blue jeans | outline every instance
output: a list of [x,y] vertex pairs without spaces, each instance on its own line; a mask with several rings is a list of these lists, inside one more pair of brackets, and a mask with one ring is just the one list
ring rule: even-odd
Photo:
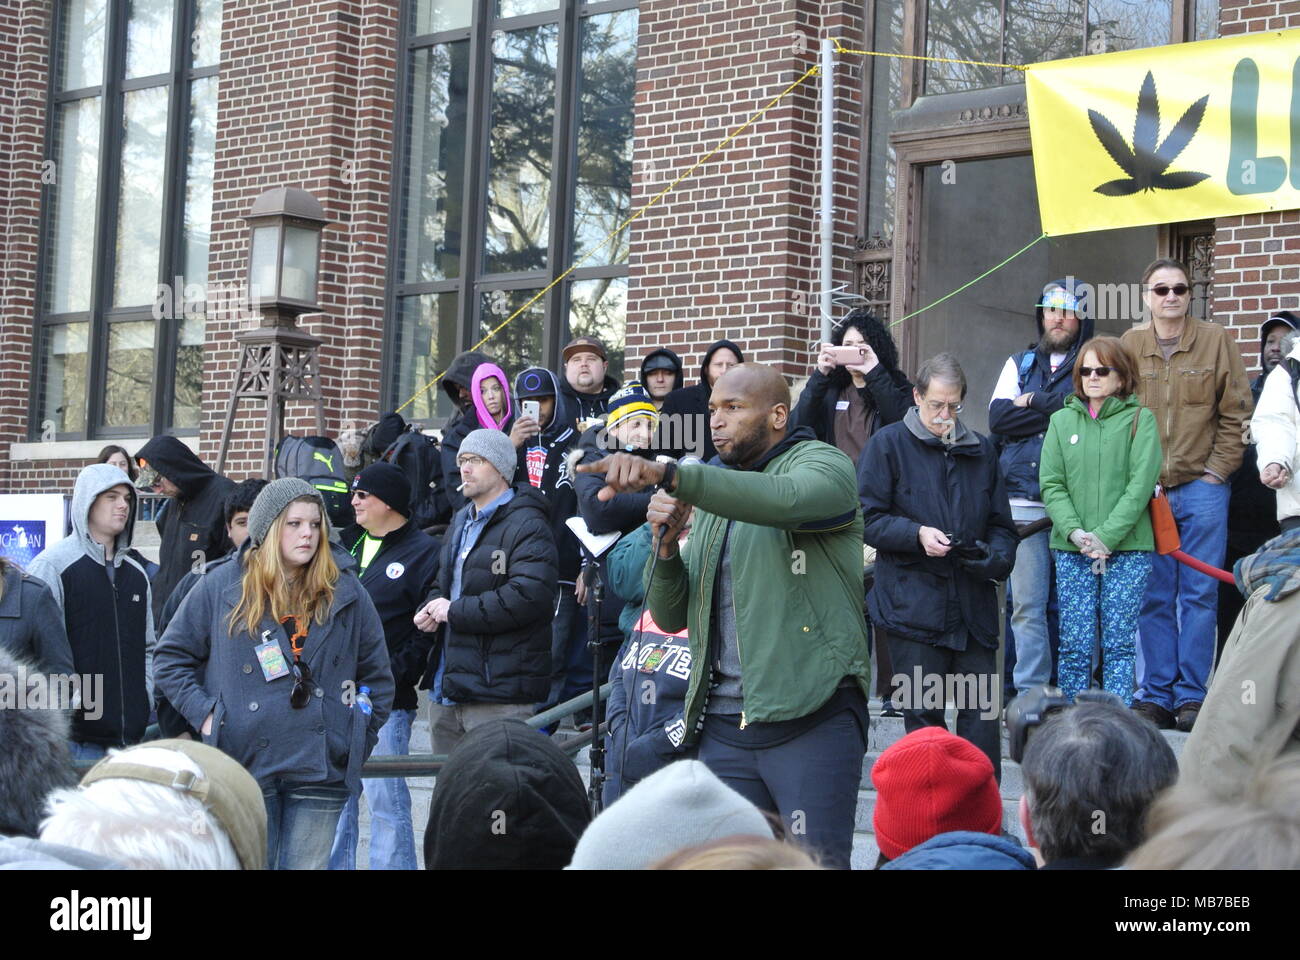
[[93,763],[105,757],[108,748],[100,744],[80,742],[69,740],[68,745],[71,760],[75,762],[80,761],[85,761]]
[[1061,628],[1059,677],[1061,690],[1073,701],[1078,691],[1091,687],[1093,672],[1093,652],[1098,640],[1098,620],[1100,624],[1101,661],[1104,689],[1117,695],[1127,704],[1132,703],[1135,671],[1135,631],[1153,554],[1145,551],[1121,551],[1108,558],[1103,573],[1094,572],[1094,561],[1077,552],[1057,550],[1055,556],[1061,606],[1060,617]]
[[[1010,577],[1012,604],[1011,628],[1015,639],[1014,685],[1017,692],[1022,692],[1032,687],[1049,683],[1052,671],[1052,653],[1048,621],[1053,572],[1049,528],[1019,543]],[[1030,506],[1011,506],[1013,519],[1018,523],[1035,521],[1046,517],[1046,508]]]
[[[363,779],[362,784],[371,819],[370,870],[417,870],[419,866],[415,850],[410,791],[404,778],[381,777]],[[357,794],[351,794],[340,817],[329,862],[330,870],[355,870],[359,834]],[[372,756],[408,756],[412,725],[416,711],[394,709],[380,731]]]
[[324,870],[328,867],[330,852],[341,811],[349,796],[348,790],[341,784],[306,784],[284,781],[274,781],[261,787],[267,812],[268,869]]
[[[1185,704],[1203,702],[1214,655],[1217,624],[1217,581],[1167,556],[1153,555],[1152,570],[1147,583],[1139,625],[1138,689],[1136,700],[1151,702],[1173,712]],[[1179,532],[1183,552],[1213,566],[1222,566],[1226,548],[1229,486],[1198,479],[1166,491]]]

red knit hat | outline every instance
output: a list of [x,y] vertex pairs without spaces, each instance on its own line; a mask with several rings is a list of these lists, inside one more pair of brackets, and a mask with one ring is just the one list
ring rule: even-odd
[[885,750],[872,767],[871,780],[878,794],[873,815],[874,833],[879,850],[891,860],[939,834],[960,830],[1000,834],[1002,822],[1002,802],[991,762],[984,753],[968,741],[940,727],[926,727],[908,734]]

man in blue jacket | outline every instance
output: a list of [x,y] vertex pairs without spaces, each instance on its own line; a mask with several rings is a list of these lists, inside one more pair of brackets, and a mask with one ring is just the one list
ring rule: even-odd
[[[1028,524],[1047,517],[1039,489],[1040,452],[1050,416],[1062,407],[1073,391],[1072,373],[1078,350],[1094,334],[1086,287],[1072,278],[1048,282],[1034,307],[1039,341],[1007,359],[993,393],[989,411],[989,428],[1001,444],[1000,463],[1014,520],[1019,524]],[[1050,527],[1020,542],[1010,580],[1015,659],[1013,673],[1017,693],[1048,682],[1052,678],[1054,625],[1049,625],[1049,611],[1055,587],[1049,544]]]

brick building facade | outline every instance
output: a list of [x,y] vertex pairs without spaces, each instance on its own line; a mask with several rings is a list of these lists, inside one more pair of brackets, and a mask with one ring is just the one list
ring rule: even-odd
[[[704,345],[723,335],[739,341],[751,359],[776,364],[793,379],[806,375],[818,321],[818,79],[795,84],[815,62],[821,37],[840,37],[871,50],[926,51],[926,5],[916,0],[640,1],[637,7],[630,190],[632,209],[654,197],[737,126],[791,85],[795,88],[636,221],[627,240],[625,338],[629,365],[655,345],[675,346],[693,379]],[[394,378],[409,343],[395,344],[399,167],[409,123],[403,94],[404,60],[419,34],[443,38],[442,23],[411,26],[409,6],[395,1],[179,0],[176,50],[189,43],[185,23],[217,30],[212,65],[175,65],[171,90],[184,91],[208,73],[216,77],[206,289],[237,289],[245,273],[250,235],[242,218],[262,189],[286,183],[311,191],[332,221],[321,241],[320,311],[298,324],[320,338],[328,431],[366,425],[403,398]],[[913,73],[914,62],[843,55],[836,60],[835,278],[893,319],[929,301],[936,284],[947,283],[938,236],[947,216],[968,216],[959,204],[995,204],[994,196],[1032,198],[1023,87]],[[52,119],[56,10],[94,5],[15,0],[0,10],[0,137],[11,160],[0,171],[0,254],[0,492],[69,490],[78,470],[108,441],[138,446],[149,433],[98,428],[88,415],[78,432],[49,427],[35,408],[41,389],[42,243],[48,248]],[[1139,260],[1170,252],[1192,258],[1210,315],[1238,331],[1248,366],[1258,366],[1253,332],[1267,310],[1296,307],[1300,280],[1300,210],[1162,227],[1124,239]],[[201,405],[192,425],[174,429],[214,464],[237,355],[232,333],[256,322],[231,299],[208,295],[201,340]],[[972,364],[972,395],[988,394],[985,370],[1001,364],[1029,309],[1001,325],[993,305],[988,338],[962,331],[963,313],[937,314],[895,326],[906,368],[951,340]],[[1169,0],[1169,41],[1300,26],[1300,2]],[[248,409],[237,423],[227,474],[239,478],[260,469],[255,412]],[[1022,224],[1012,221],[961,238],[974,262],[990,265]],[[559,8],[561,58],[569,24],[624,4],[531,0],[519,9]],[[104,99],[133,90],[128,30],[108,19],[107,41],[127,50],[123,80],[105,79]],[[560,307],[547,314],[537,361],[554,363],[565,335]],[[455,344],[440,343],[441,356],[476,341],[480,307],[463,305]],[[958,205],[930,183],[949,159],[968,185]],[[289,430],[310,430],[309,408],[290,407]],[[499,37],[476,19],[464,35],[495,44]],[[154,341],[174,351],[184,338],[167,325]],[[90,370],[107,341],[91,324]],[[965,278],[978,274],[956,257],[948,270]],[[546,269],[554,280],[568,261],[554,259]],[[560,112],[555,129],[583,122]],[[169,360],[157,362],[158,377],[172,376]],[[92,371],[88,410],[98,407]],[[521,14],[518,23],[533,24],[541,14]]]

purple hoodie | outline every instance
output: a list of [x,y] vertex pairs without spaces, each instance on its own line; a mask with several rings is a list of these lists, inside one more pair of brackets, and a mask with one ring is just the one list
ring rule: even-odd
[[[484,427],[502,430],[511,418],[511,400],[508,380],[499,366],[490,362],[481,364],[475,369],[472,377],[470,391],[480,425]],[[483,380],[494,376],[502,387],[505,404],[501,420],[493,418],[482,398],[481,385]]]

